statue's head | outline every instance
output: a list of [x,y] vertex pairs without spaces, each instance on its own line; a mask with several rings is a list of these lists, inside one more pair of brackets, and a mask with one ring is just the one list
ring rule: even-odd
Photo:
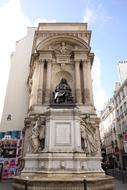
[[65,42],[62,42],[62,46],[65,46]]
[[67,85],[67,80],[64,78],[62,78],[61,81],[61,83],[66,83]]

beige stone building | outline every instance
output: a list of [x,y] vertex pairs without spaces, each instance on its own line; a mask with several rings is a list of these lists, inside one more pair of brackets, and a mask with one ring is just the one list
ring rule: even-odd
[[32,47],[34,34],[36,28],[29,27],[27,31],[27,35],[22,39],[16,42],[16,46],[15,51],[11,56],[10,65],[11,63],[9,77],[5,99],[3,112],[0,125],[0,131],[3,132],[9,131],[13,131],[17,130],[20,131],[23,129],[24,123],[24,119],[26,116],[28,111],[28,107],[29,97],[27,87],[27,80],[29,72],[29,63],[30,63]]
[[106,153],[106,157],[105,159],[112,162],[112,161],[114,157],[114,153],[115,155],[114,149],[117,144],[118,140],[118,136],[116,134],[117,127],[116,122],[116,110],[114,104],[114,100],[113,98],[108,101],[110,102],[107,102],[102,112],[101,113],[101,117],[100,115],[101,120],[100,125],[100,132],[102,144],[102,149],[105,149]]

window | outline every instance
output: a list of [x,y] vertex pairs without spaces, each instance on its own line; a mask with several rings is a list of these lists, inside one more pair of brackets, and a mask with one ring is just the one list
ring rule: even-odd
[[127,84],[124,88],[124,93],[126,97],[127,94]]
[[117,119],[119,116],[119,110],[117,110]]
[[115,145],[117,145],[117,140],[115,138]]
[[120,115],[123,113],[122,106],[120,106]]
[[127,108],[127,103],[125,101],[124,104],[124,112]]
[[116,130],[114,126],[113,131],[115,134],[116,132]]
[[11,120],[12,118],[11,114],[8,114],[7,119],[7,121]]

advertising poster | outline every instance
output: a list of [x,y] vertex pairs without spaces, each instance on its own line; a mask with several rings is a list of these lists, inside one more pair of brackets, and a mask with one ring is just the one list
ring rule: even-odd
[[22,135],[21,131],[10,131],[5,133],[7,134],[3,136],[2,137],[0,140],[0,164],[1,166],[0,171],[1,169],[0,175],[1,173],[0,178],[4,179],[8,179],[13,177],[14,176],[18,173],[20,173],[24,165],[24,160],[22,159],[23,155],[23,139],[21,139],[21,135]]
[[127,141],[124,141],[124,150],[126,154],[127,152]]
[[3,163],[3,166],[2,179],[8,179],[13,177],[14,175],[15,177],[16,169],[16,165],[15,161],[16,163],[15,158],[6,158]]

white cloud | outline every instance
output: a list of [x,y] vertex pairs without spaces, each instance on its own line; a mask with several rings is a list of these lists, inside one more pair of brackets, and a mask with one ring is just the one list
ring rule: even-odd
[[14,52],[15,46],[15,42],[21,38],[26,34],[27,26],[29,26],[30,22],[28,18],[24,16],[25,15],[21,12],[20,1],[18,0],[9,0],[8,3],[4,3],[0,8],[0,23],[1,27],[0,32],[0,62],[1,66],[0,73],[0,117],[1,117],[3,105],[5,94],[8,77],[10,62],[10,55],[13,50]]
[[37,18],[32,25],[34,26],[38,26],[38,23],[55,23],[57,21],[54,19],[50,20]]
[[[21,10],[20,0],[9,0],[8,3],[4,3],[0,8],[0,22],[1,26],[0,35],[0,62],[1,66],[0,73],[0,117],[1,117],[6,88],[8,77],[10,62],[10,55],[13,50],[14,52],[15,46],[15,42],[21,38],[26,35],[26,31],[28,26],[38,25],[36,24],[39,22],[57,22],[54,20],[50,20],[42,19],[38,18],[34,23],[31,23],[28,17],[25,16]],[[105,91],[102,87],[101,81],[100,66],[100,62],[98,58],[96,56],[95,61],[93,67],[93,76],[94,82],[93,80],[94,90],[94,95],[95,105],[99,110],[102,105],[102,104],[106,99]],[[96,13],[96,10],[87,8],[85,13],[84,20],[84,21],[91,22],[95,22],[98,17],[98,10]]]
[[102,110],[104,106],[104,104],[107,100],[107,97],[106,92],[102,84],[101,73],[101,63],[99,58],[96,54],[95,56],[94,63],[93,65],[92,72],[93,85],[94,101],[95,107],[96,107],[98,111]]
[[84,22],[90,23],[94,23],[97,18],[97,14],[96,14],[95,10],[89,9],[88,7],[85,9]]
[[[108,98],[107,97],[106,92],[104,88],[102,83],[101,68],[101,62],[98,56],[96,55],[95,57],[93,66],[92,71],[93,84],[94,100],[95,108],[96,106],[97,110],[102,110],[105,102],[106,102]],[[98,4],[98,6],[94,7],[94,5],[89,2],[88,6],[85,9],[84,16],[84,20],[82,21],[89,23],[89,25],[92,24],[92,26],[97,26],[97,27],[106,22],[112,19],[113,18],[109,16],[107,12],[103,7],[102,4]]]
[[107,11],[105,10],[101,4],[97,4],[99,5],[95,7],[90,5],[86,7],[84,13],[84,17],[83,21],[89,23],[94,24],[92,23],[97,24],[97,22],[99,22],[103,23],[108,21],[112,19],[112,17],[108,15]]
[[25,36],[27,32],[27,27],[30,26],[37,26],[38,22],[56,22],[55,20],[51,20],[43,19],[39,18],[34,21],[34,23],[31,23],[28,17],[25,16],[21,10],[21,7],[20,0],[9,0],[8,2],[3,4],[0,8],[0,27],[1,25],[0,34],[0,62],[1,66],[0,73],[0,118],[1,118],[3,107],[4,100],[6,89],[9,72],[10,64],[10,56],[13,51],[15,51],[15,42]]

